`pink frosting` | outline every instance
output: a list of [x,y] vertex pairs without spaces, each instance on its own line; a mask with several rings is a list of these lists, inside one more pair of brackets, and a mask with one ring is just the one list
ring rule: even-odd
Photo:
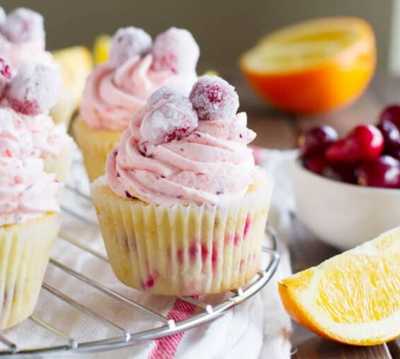
[[155,90],[164,85],[167,85],[174,88],[180,88],[184,92],[189,92],[191,87],[196,79],[196,72],[179,75],[167,70],[159,71],[153,70],[151,66],[153,61],[152,55],[148,53],[145,57],[135,56],[130,59],[117,68],[108,63],[98,66],[88,78],[82,100],[81,107],[81,113],[82,117],[90,127],[98,129],[113,130],[120,131],[126,129],[135,114],[144,107],[147,99]]
[[53,212],[59,210],[56,198],[59,188],[59,184],[52,175],[45,173],[43,160],[32,157],[19,158],[15,157],[0,156],[0,225],[19,223],[47,212]]
[[50,156],[60,154],[67,146],[71,145],[71,139],[65,132],[62,126],[55,126],[50,116],[43,114],[35,116],[29,116],[18,113],[9,108],[0,108],[0,156],[8,156],[11,154],[14,156],[36,156],[45,159]]
[[124,132],[119,145],[110,155],[108,160],[106,174],[109,185],[114,192],[125,198],[136,197],[148,203],[163,205],[186,204],[221,204],[242,198],[246,192],[256,169],[251,149],[247,146],[255,137],[255,133],[247,127],[247,118],[245,113],[240,113],[229,119],[204,121],[200,121],[197,129],[187,137],[167,143],[153,146],[151,150],[152,157],[145,157],[140,150],[140,129],[143,113],[139,113],[130,124],[128,129]]

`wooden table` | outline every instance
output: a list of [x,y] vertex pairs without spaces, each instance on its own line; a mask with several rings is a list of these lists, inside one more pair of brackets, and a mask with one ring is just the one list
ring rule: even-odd
[[[367,92],[355,103],[349,107],[327,115],[315,117],[298,117],[277,111],[266,105],[253,94],[243,80],[238,80],[236,76],[231,77],[227,76],[230,81],[236,85],[241,99],[241,109],[247,112],[249,117],[249,126],[256,131],[258,135],[254,144],[265,147],[282,149],[295,148],[298,134],[302,131],[322,123],[329,124],[336,128],[341,135],[359,123],[376,123],[379,113],[384,106],[390,103],[400,102],[400,79],[393,78],[383,75],[377,75],[371,84]],[[372,347],[355,347],[342,345],[320,338],[295,324],[292,339],[294,351],[293,357],[297,359],[329,359],[338,358],[347,359],[351,358],[378,359],[400,358],[400,341]],[[337,253],[336,249],[325,244],[308,234],[305,238],[298,238],[290,244],[290,248],[293,270],[297,271],[319,263],[325,259]]]

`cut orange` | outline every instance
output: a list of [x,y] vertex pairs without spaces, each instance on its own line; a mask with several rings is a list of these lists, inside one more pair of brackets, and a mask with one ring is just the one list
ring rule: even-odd
[[378,238],[330,259],[317,266],[298,273],[279,282],[279,290],[281,299],[288,313],[301,324],[320,335],[344,343],[358,345],[373,345],[383,343],[400,335],[400,227],[383,234]]
[[312,20],[285,28],[261,39],[257,46],[242,55],[240,62],[241,70],[253,88],[267,101],[280,108],[291,112],[308,114],[326,112],[348,104],[354,100],[363,92],[371,78],[375,69],[376,57],[375,40],[373,31],[368,23],[361,19],[348,17],[337,17]]

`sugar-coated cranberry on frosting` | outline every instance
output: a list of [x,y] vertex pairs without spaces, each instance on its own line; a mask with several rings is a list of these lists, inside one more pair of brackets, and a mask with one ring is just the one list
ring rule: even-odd
[[43,17],[38,13],[26,8],[18,8],[7,15],[4,10],[0,6],[0,55],[13,65],[17,67],[26,62],[43,62],[50,63],[53,61],[51,55],[45,51],[45,35]]
[[6,88],[9,83],[11,79],[13,74],[11,68],[9,64],[4,58],[0,57],[0,99],[2,99],[4,95]]
[[[136,115],[123,135],[119,144],[109,157],[106,172],[108,182],[112,190],[119,195],[126,198],[137,198],[143,201],[162,205],[187,204],[221,204],[242,199],[254,177],[256,169],[252,152],[247,146],[255,137],[255,133],[247,128],[247,119],[244,113],[234,113],[229,117],[225,116],[221,118],[215,116],[206,121],[201,121],[190,99],[171,89],[162,88],[151,96],[145,108]],[[151,143],[150,148],[143,149],[143,145]]]
[[[81,104],[81,112],[82,118],[90,128],[118,131],[126,129],[133,115],[143,108],[148,98],[154,91],[163,86],[169,86],[179,90],[187,95],[196,79],[196,66],[199,52],[197,44],[190,33],[185,30],[179,29],[167,30],[165,33],[158,35],[152,47],[151,38],[142,30],[130,27],[119,30],[113,37],[109,62],[98,66],[89,77],[86,85]],[[168,49],[169,58],[174,59],[171,66],[160,65]],[[170,32],[173,34],[178,33],[176,42],[170,42],[171,36],[161,36]],[[179,68],[185,71],[175,71]]]
[[155,40],[152,52],[154,57],[153,66],[154,70],[168,70],[177,73],[191,72],[196,65],[199,57],[199,48],[191,33],[184,29],[179,29],[173,27],[158,35]]
[[202,76],[195,84],[190,94],[190,99],[194,108],[197,112],[200,120],[208,120],[229,118],[235,115],[239,107],[239,99],[234,87],[229,84],[228,82],[221,78],[216,76]]
[[60,74],[55,66],[37,63],[27,64],[21,66],[15,77],[12,79],[6,92],[6,98],[11,107],[18,112],[28,115],[35,115],[48,112],[57,102],[61,86]]
[[29,9],[25,8],[18,8],[9,14],[0,25],[0,31],[10,42],[19,43],[33,41],[44,41],[45,34],[43,17],[38,13]]
[[139,28],[133,27],[120,28],[113,37],[111,42],[110,57],[110,63],[115,66],[119,66],[131,58],[136,55],[143,55],[150,51],[152,44],[152,40],[149,34],[148,34],[143,30]]
[[168,88],[161,88],[150,97],[148,104],[145,108],[140,128],[141,145],[156,145],[170,142],[173,140],[178,140],[185,136],[187,136],[197,128],[198,124],[198,119],[188,98]]

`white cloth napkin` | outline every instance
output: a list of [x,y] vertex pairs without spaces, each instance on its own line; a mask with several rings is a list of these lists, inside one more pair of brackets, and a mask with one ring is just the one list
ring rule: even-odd
[[[277,232],[280,240],[281,262],[273,280],[256,296],[229,311],[223,316],[213,322],[161,340],[144,342],[138,345],[111,352],[81,355],[82,358],[141,358],[145,359],[202,358],[234,359],[238,358],[256,359],[260,358],[281,359],[289,358],[291,348],[289,340],[291,329],[290,321],[280,302],[277,287],[277,280],[290,274],[290,265],[286,242],[290,234],[290,212],[293,208],[290,184],[286,170],[288,159],[292,158],[292,153],[286,152],[259,150],[258,155],[262,164],[275,179],[273,202],[270,217],[270,222]],[[172,318],[189,316],[194,308],[172,298],[150,296],[125,287],[116,280],[108,265],[90,255],[81,255],[82,251],[63,240],[59,240],[54,249],[53,258],[129,297],[133,297],[147,306],[163,312]],[[50,263],[45,281],[54,287],[121,326],[133,332],[146,328],[149,323],[146,316],[125,305],[116,306],[115,302],[79,281],[65,274]],[[79,340],[90,340],[119,335],[118,331],[113,328],[97,324],[89,316],[83,315],[42,289],[35,315]],[[104,253],[103,244],[95,227],[82,223],[71,217],[66,216],[62,234],[87,245],[92,248]],[[22,325],[6,334],[9,338],[24,345],[35,346],[41,345],[45,342],[52,344],[61,342],[28,319]],[[93,209],[83,201],[77,204],[76,198],[71,198],[71,194],[67,194],[64,199],[64,206],[68,208],[78,205],[86,217],[94,219]],[[80,164],[75,164],[73,169],[72,184],[87,192],[88,186],[83,179],[83,171]],[[70,357],[66,354],[62,357]]]

